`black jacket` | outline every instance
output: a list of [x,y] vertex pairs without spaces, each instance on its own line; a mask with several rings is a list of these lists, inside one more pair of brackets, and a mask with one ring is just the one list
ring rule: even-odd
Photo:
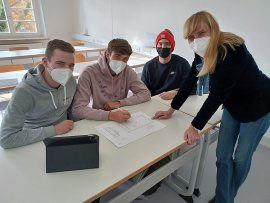
[[[239,45],[234,52],[229,45],[227,48],[228,54],[223,62],[223,57],[224,51],[218,54],[218,61],[214,73],[210,74],[210,93],[200,110],[192,122],[193,126],[201,130],[222,103],[225,107],[234,118],[240,122],[246,123],[255,121],[270,112],[270,79],[258,69],[258,66],[244,44],[240,46]],[[196,77],[198,73],[196,69],[197,64],[201,63],[201,58],[195,53],[195,58],[188,76],[181,86],[179,91],[171,103],[171,107],[175,109],[179,109],[185,101],[189,95],[189,93],[197,82],[198,78]]]

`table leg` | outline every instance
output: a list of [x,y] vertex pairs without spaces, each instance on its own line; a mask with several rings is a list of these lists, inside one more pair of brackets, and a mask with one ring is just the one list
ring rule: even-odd
[[201,156],[202,146],[202,138],[200,138],[197,145],[184,153],[180,156],[174,159],[165,165],[143,179],[127,190],[109,201],[109,203],[123,203],[130,202],[147,190],[157,183],[162,180],[185,164],[191,160],[194,160],[193,165],[191,178],[189,186],[191,188],[187,191],[182,189],[178,187],[177,188],[172,185],[174,184],[171,184],[173,189],[174,189],[179,193],[183,195],[190,196],[192,195],[194,189],[197,173],[199,162],[199,157]]
[[200,161],[197,178],[194,191],[194,195],[198,197],[201,194],[199,188],[201,184],[204,171],[206,159],[207,158],[209,146],[218,139],[218,136],[219,130],[218,130],[212,134],[211,133],[210,131],[204,134],[204,140],[203,147],[201,155]]
[[[195,146],[189,150],[188,151],[192,150],[194,148],[198,148],[199,152],[197,156],[194,158],[192,168],[190,179],[190,181],[189,182],[182,177],[180,176],[176,173],[173,174],[174,177],[184,185],[186,186],[187,190],[184,190],[181,188],[174,182],[170,179],[165,179],[165,183],[168,185],[177,192],[179,193],[179,194],[186,202],[190,203],[194,202],[193,201],[192,195],[194,191],[195,185],[197,178],[197,174],[199,166],[201,154],[202,152],[203,140],[202,135],[199,140]],[[180,158],[182,156],[181,154]]]

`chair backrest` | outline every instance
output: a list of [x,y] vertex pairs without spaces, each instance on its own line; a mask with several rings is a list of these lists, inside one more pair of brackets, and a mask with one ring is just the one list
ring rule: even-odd
[[86,44],[82,43],[73,43],[70,45],[75,46],[84,46]]
[[9,50],[10,51],[23,50],[29,50],[29,47],[10,47]]
[[77,63],[86,62],[85,58],[83,54],[75,54],[75,63]]
[[7,72],[17,71],[21,70],[25,70],[23,65],[21,64],[12,64],[8,65],[1,65],[0,68],[0,73]]
[[34,65],[35,67],[41,63],[42,63],[42,61],[38,61],[34,63]]

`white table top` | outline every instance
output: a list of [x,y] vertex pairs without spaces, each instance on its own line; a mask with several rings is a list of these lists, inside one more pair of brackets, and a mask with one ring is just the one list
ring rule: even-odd
[[149,60],[153,59],[153,56],[146,55],[137,53],[133,53],[130,57],[128,63],[129,66],[133,68],[140,67],[144,66],[146,62],[151,61]]
[[[206,99],[207,99],[208,95],[209,94],[203,94],[202,96],[194,95],[189,96],[185,103],[182,106],[179,110],[182,112],[187,114],[193,117],[195,117],[199,111],[203,104]],[[218,109],[208,122],[209,124],[214,125],[218,124],[220,122],[223,110],[222,110],[220,106]],[[152,97],[154,99],[170,107],[171,107],[171,104],[172,100],[165,100],[161,99],[157,94],[156,96]]]
[[[14,202],[19,201],[23,203],[50,202],[81,202],[85,201],[90,202],[122,183],[154,163],[178,149],[182,147],[186,143],[183,138],[185,130],[190,124],[192,117],[178,111],[173,114],[172,118],[159,121],[168,126],[163,129],[140,139],[121,148],[118,148],[95,129],[95,126],[100,125],[106,121],[99,121],[83,120],[75,123],[74,129],[64,136],[69,136],[85,134],[97,134],[100,138],[100,167],[97,169],[92,169],[63,172],[46,174],[45,169],[45,147],[42,141],[40,142],[26,146],[7,150],[0,148],[0,189],[1,193],[0,198],[0,202]],[[141,104],[122,108],[132,112],[142,111],[152,117],[157,110],[166,110],[167,106],[155,100]],[[211,128],[208,124],[204,129]]]
[[[16,51],[0,51],[0,60],[8,60],[18,58],[28,58],[44,56],[45,50],[45,48],[41,48],[39,49],[20,50]],[[91,52],[101,51],[106,50],[106,47],[100,45],[92,44],[94,45],[89,45],[89,47],[83,46],[74,46],[76,53],[80,53]]]

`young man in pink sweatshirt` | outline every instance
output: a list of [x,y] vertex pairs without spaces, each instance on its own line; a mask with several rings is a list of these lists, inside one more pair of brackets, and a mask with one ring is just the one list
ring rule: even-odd
[[[123,39],[114,39],[109,42],[108,47],[104,54],[100,56],[97,63],[87,67],[83,71],[78,81],[77,90],[74,98],[72,110],[73,114],[76,118],[82,119],[105,120],[112,120],[118,122],[126,122],[131,117],[129,112],[125,110],[120,110],[112,112],[111,110],[126,106],[133,105],[145,102],[151,100],[151,95],[148,89],[142,81],[138,77],[135,71],[127,65],[129,58],[132,53],[132,49],[129,43]],[[133,96],[127,98],[129,89],[133,92]]]

